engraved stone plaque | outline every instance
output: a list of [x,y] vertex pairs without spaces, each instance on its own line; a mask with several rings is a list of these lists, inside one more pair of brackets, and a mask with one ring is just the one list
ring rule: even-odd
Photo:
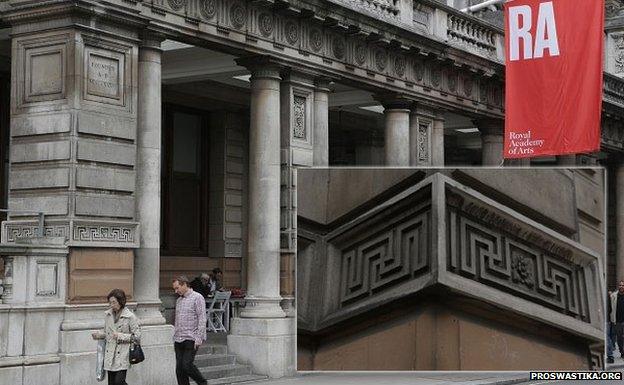
[[87,85],[87,94],[114,99],[120,99],[120,63],[118,59],[107,57],[93,53],[90,53],[88,60]]

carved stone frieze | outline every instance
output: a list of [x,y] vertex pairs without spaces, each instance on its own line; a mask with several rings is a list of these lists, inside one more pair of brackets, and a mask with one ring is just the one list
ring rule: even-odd
[[261,12],[258,18],[258,23],[259,29],[262,35],[266,37],[270,36],[273,32],[274,28],[274,24],[273,15],[267,12]]
[[285,33],[286,39],[289,44],[294,45],[299,41],[299,28],[298,24],[291,20],[290,20],[286,23],[285,28]]
[[394,70],[397,77],[401,77],[401,78],[405,76],[406,65],[406,61],[404,57],[399,55],[395,58],[394,65]]
[[406,279],[412,279],[426,272],[429,266],[429,219],[430,211],[427,210],[418,214],[402,223],[381,232],[355,245],[343,249],[341,253],[341,303],[345,305],[357,300],[373,295],[383,289],[401,282]]
[[169,5],[174,11],[178,11],[182,9],[186,6],[187,0],[167,0]]
[[332,50],[333,54],[336,58],[340,60],[344,59],[345,53],[345,43],[342,37],[334,37],[333,39],[332,46]]
[[306,99],[305,97],[294,95],[294,101],[293,108],[294,120],[293,137],[299,139],[306,139]]
[[615,63],[615,74],[624,73],[624,33],[620,33],[611,35],[614,43],[614,50],[613,55]]
[[246,9],[243,3],[237,1],[232,4],[229,13],[232,26],[236,29],[242,29],[246,26],[247,13]]
[[208,19],[213,19],[216,15],[217,11],[217,7],[216,0],[201,0],[200,8],[200,12],[202,16]]
[[377,48],[374,55],[376,69],[381,72],[385,71],[385,70],[387,66],[388,59],[388,55],[385,49],[381,48]]
[[309,39],[309,43],[311,48],[314,52],[318,52],[322,49],[323,45],[323,34],[321,30],[317,28],[313,28],[310,32]]
[[[64,238],[69,246],[87,246],[91,245],[98,246],[121,247],[127,248],[138,247],[139,242],[137,230],[138,223],[128,222],[120,222],[116,223],[107,221],[81,220],[49,220],[44,227],[44,236]],[[21,239],[36,237],[38,232],[37,223],[30,221],[5,221],[3,224],[3,242],[10,243],[14,243]]]

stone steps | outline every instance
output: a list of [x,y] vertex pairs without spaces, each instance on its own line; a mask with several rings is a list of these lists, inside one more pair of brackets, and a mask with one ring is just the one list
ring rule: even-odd
[[195,364],[206,379],[210,385],[223,385],[253,382],[268,380],[267,376],[257,375],[252,373],[252,368],[248,365],[237,363],[237,356],[228,353],[227,344],[227,335],[224,333],[210,333],[206,342],[199,348],[195,358]]

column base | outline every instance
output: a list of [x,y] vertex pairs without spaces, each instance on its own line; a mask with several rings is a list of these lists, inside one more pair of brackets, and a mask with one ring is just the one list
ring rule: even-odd
[[276,298],[258,297],[248,296],[245,298],[246,304],[244,310],[241,311],[240,318],[284,318],[286,315],[280,306],[282,298],[278,297]]
[[292,318],[270,319],[255,319],[233,318],[231,324],[231,333],[227,338],[229,352],[236,355],[243,363],[251,365],[255,373],[268,376],[272,378],[277,378],[294,375],[296,371],[296,320]]
[[142,301],[138,303],[134,313],[139,318],[141,325],[162,325],[166,324],[166,320],[163,316],[160,310],[162,304],[160,300],[155,301]]

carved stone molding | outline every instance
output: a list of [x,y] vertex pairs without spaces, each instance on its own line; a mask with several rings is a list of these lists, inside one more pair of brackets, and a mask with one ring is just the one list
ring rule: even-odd
[[[134,248],[139,246],[138,231],[138,223],[134,222],[119,222],[84,220],[47,220],[44,229],[45,236],[64,238],[68,246],[101,247],[111,247]],[[37,224],[33,221],[21,221],[11,220],[3,222],[2,227],[2,241],[6,243],[14,243],[22,239],[33,238],[37,237]]]

